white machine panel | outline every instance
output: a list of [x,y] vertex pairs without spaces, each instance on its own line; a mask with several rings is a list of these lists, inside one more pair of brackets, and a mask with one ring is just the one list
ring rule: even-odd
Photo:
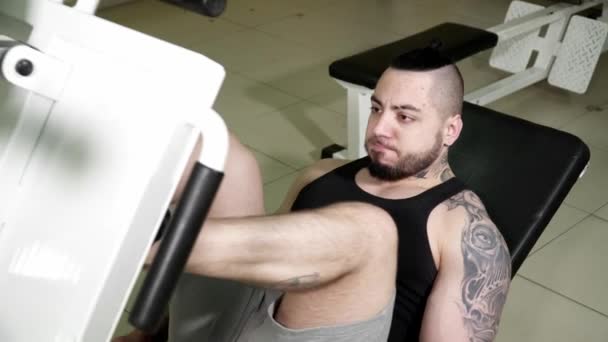
[[577,93],[581,94],[586,92],[592,77],[604,45],[607,40],[608,28],[608,24],[601,21],[589,19],[579,16],[575,16],[571,18],[566,34],[548,78],[548,83],[554,86],[559,87]]
[[[106,21],[56,2],[42,0],[26,19],[34,28],[29,43],[47,57],[60,62],[59,73],[67,76],[61,84],[41,84],[36,78],[52,67],[34,63],[33,82],[27,82],[15,91],[7,90],[9,82],[2,80],[1,116],[11,117],[10,124],[3,129],[0,150],[0,269],[0,341],[20,342],[43,341],[64,342],[109,340],[151,243],[200,131],[201,118],[214,115],[211,108],[224,77],[224,70],[220,65],[198,54]],[[13,15],[21,0],[9,0],[8,14]],[[21,94],[18,102],[11,99],[15,93]]]
[[[490,60],[490,65],[495,68],[512,73],[520,72],[526,69],[532,52],[537,46],[539,32],[541,28],[525,33],[513,38],[508,39],[504,41],[500,41],[493,50]],[[533,4],[527,2],[515,0],[511,2],[505,18],[505,23],[513,20],[544,9],[544,7],[539,5]]]

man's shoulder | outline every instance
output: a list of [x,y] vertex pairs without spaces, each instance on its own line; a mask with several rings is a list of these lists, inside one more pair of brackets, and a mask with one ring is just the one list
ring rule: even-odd
[[467,228],[474,227],[481,225],[497,234],[502,238],[501,234],[493,221],[480,197],[473,191],[473,190],[467,189],[466,188],[441,202],[432,212],[429,222],[429,228],[437,232],[436,236],[449,241],[453,241],[456,236],[464,233]]
[[463,190],[446,199],[437,206],[436,210],[444,221],[458,223],[474,214],[477,217],[487,217],[487,219],[491,221],[484,204],[479,196],[473,191],[469,189],[463,189]]
[[474,210],[479,212],[483,211],[487,214],[485,206],[482,201],[480,197],[473,191],[469,189],[465,189],[448,198],[442,203],[446,208],[449,211],[459,208],[464,209],[466,212]]
[[472,190],[466,189],[446,199],[441,205],[442,209],[443,219],[448,237],[447,241],[457,242],[460,248],[465,249],[479,249],[487,252],[492,250],[497,251],[508,256],[508,248],[501,232],[492,219],[480,197]]

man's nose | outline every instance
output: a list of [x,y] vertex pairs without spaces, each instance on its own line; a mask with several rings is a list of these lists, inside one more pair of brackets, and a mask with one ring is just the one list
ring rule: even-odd
[[391,136],[392,124],[390,118],[390,113],[381,113],[377,118],[374,123],[373,132],[375,136],[382,137],[389,137]]

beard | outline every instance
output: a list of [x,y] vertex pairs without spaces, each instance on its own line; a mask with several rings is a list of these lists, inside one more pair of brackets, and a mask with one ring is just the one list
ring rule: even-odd
[[[377,142],[377,138],[373,137],[366,142],[365,147],[371,160],[368,169],[371,176],[384,181],[396,181],[416,175],[429,168],[439,157],[441,152],[441,148],[443,144],[440,133],[437,133],[434,144],[429,150],[418,153],[408,153],[400,157],[394,165],[386,165],[374,160],[373,154],[369,152],[368,144]],[[393,150],[397,152],[394,148]]]

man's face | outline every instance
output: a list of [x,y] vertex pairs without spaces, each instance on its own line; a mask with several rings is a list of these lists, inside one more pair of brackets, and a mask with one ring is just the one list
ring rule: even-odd
[[365,147],[372,162],[369,168],[371,175],[384,180],[394,181],[415,175],[428,168],[439,156],[443,147],[443,127],[445,121],[432,101],[432,89],[433,75],[428,72],[413,72],[401,71],[389,68],[382,76],[379,81],[372,97],[371,112],[367,126]]

